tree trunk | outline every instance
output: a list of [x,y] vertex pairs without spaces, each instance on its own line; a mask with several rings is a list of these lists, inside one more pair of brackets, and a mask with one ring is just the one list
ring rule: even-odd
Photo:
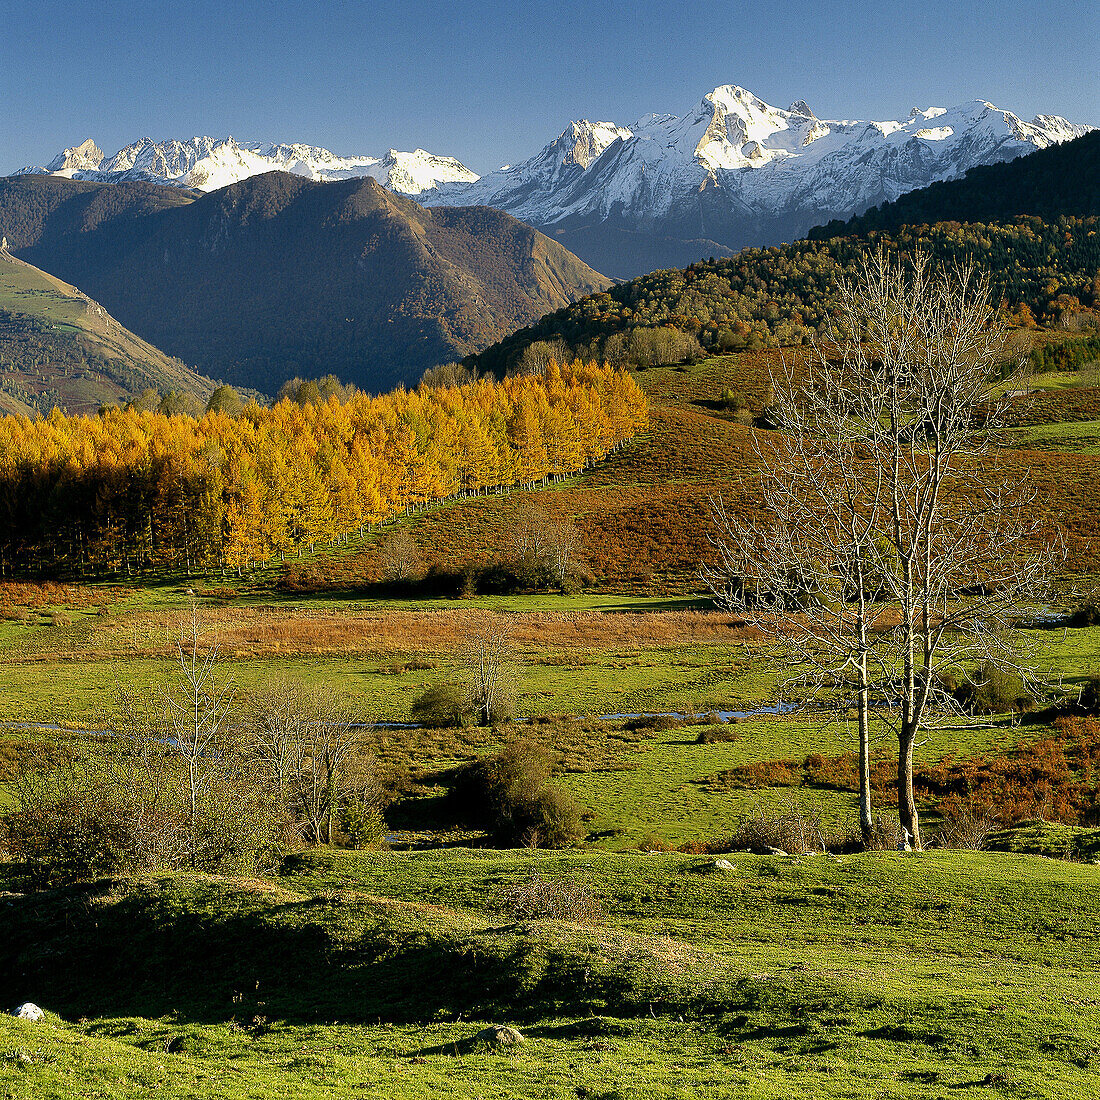
[[867,686],[866,659],[864,658],[862,673],[862,682],[858,707],[859,737],[859,822],[862,842],[865,850],[870,850],[874,842],[874,827],[872,813],[870,760],[869,703],[869,692]]
[[900,824],[909,834],[910,843],[914,850],[921,850],[922,846],[920,837],[918,812],[916,807],[913,788],[913,754],[916,731],[908,722],[904,722],[899,734],[898,783],[898,804]]

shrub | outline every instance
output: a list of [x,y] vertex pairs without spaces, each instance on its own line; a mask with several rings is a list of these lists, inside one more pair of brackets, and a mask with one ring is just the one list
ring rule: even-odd
[[410,716],[413,721],[430,728],[451,728],[463,726],[469,723],[471,716],[467,693],[461,684],[450,682],[432,685],[413,701],[410,707]]
[[742,818],[730,842],[731,849],[762,853],[774,848],[790,854],[825,850],[827,845],[822,826],[820,806],[788,797],[778,809],[768,810],[758,807],[753,814]]
[[741,737],[741,733],[735,729],[719,727],[706,729],[699,733],[696,739],[696,744],[705,744],[738,741]]
[[750,406],[749,400],[742,392],[726,387],[721,392],[719,403],[722,408],[733,411],[749,410]]
[[186,763],[155,737],[123,736],[81,745],[68,759],[45,754],[24,764],[11,783],[11,807],[0,819],[0,840],[32,881],[42,884],[61,884],[120,874],[133,874],[187,867],[208,871],[247,872],[269,868],[287,837],[285,813],[246,760],[225,747],[218,759],[218,768],[203,775],[202,799],[193,822],[189,810]]
[[607,916],[603,905],[586,884],[572,876],[548,877],[533,873],[528,879],[505,888],[497,898],[496,908],[517,920],[544,919],[562,920],[583,923],[595,923]]
[[1089,677],[1083,683],[1074,709],[1089,716],[1100,716],[1100,677]]
[[1079,606],[1062,621],[1061,625],[1072,628],[1092,627],[1100,625],[1100,602],[1093,600],[1089,600]]
[[669,714],[665,715],[644,715],[626,723],[626,728],[634,732],[645,731],[664,732],[679,728],[685,725],[685,720],[682,716]]
[[569,793],[557,787],[547,786],[540,790],[533,799],[515,806],[511,814],[511,831],[525,847],[560,849],[573,846],[581,838],[580,813],[578,805]]
[[972,714],[1003,714],[1011,711],[1020,712],[1031,710],[1034,704],[1021,677],[1016,673],[1002,669],[988,661],[982,663],[974,675],[954,682],[950,677],[944,678],[944,687],[951,692],[960,705]]
[[948,849],[981,850],[990,834],[998,829],[1000,823],[988,810],[980,805],[957,802],[944,808],[943,823],[931,841],[934,846]]
[[386,833],[386,824],[381,811],[378,806],[359,800],[350,800],[341,807],[341,829],[346,839],[347,846],[354,849],[370,848],[380,844]]
[[859,839],[857,848],[852,850],[883,850],[888,851],[897,850],[902,838],[900,822],[896,815],[888,816],[880,815],[872,819],[872,833],[870,843],[863,843],[858,824],[854,825],[855,834]]
[[457,769],[450,795],[451,802],[461,816],[488,829],[498,843],[510,845],[523,844],[535,847],[562,848],[575,843],[581,835],[579,807],[567,792],[546,785],[550,774],[550,758],[546,749],[526,741],[515,741],[493,756],[474,761]]

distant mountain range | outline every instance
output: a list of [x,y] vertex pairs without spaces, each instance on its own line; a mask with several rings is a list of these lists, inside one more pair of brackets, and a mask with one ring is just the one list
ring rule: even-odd
[[364,177],[323,184],[284,172],[268,172],[210,193],[142,182],[107,184],[37,175],[0,178],[0,230],[15,255],[79,287],[146,340],[215,377],[271,393],[287,378],[333,373],[368,390],[381,391],[416,380],[425,368],[475,352],[510,332],[611,283],[555,242],[506,214],[482,207],[428,210]]
[[14,174],[48,174],[95,182],[164,182],[208,192],[271,170],[286,171],[318,182],[367,177],[375,179],[394,192],[415,196],[442,183],[470,183],[479,177],[453,158],[437,156],[419,149],[412,152],[389,151],[383,156],[338,156],[324,149],[302,144],[239,142],[231,138],[194,137],[188,141],[140,139],[107,158],[91,138],[60,153],[44,167],[31,166]]
[[1100,129],[1007,164],[974,166],[960,179],[937,183],[873,208],[845,222],[833,221],[810,231],[811,241],[839,236],[864,235],[873,230],[892,231],[903,225],[917,225],[950,222],[988,223],[1003,221],[1022,216],[1037,217],[1049,222],[1068,217],[1087,219],[1100,217]]
[[141,140],[108,158],[91,142],[66,150],[45,167],[23,170],[104,181],[155,180],[209,191],[274,167],[320,181],[368,175],[427,206],[489,205],[545,231],[601,272],[622,278],[664,266],[681,266],[703,257],[727,255],[746,245],[766,245],[799,238],[812,226],[834,218],[845,219],[935,181],[958,178],[974,165],[1002,162],[1077,136],[1092,128],[1045,114],[1027,122],[982,100],[950,108],[914,109],[899,122],[820,120],[803,100],[782,111],[738,86],[715,88],[684,114],[648,115],[627,127],[608,122],[577,121],[530,159],[479,178],[457,160],[420,151],[343,158],[313,146],[195,138],[187,142]]

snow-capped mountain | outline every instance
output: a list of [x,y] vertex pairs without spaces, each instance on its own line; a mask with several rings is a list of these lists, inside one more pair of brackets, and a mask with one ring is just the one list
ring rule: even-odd
[[91,140],[63,152],[45,167],[24,168],[19,174],[47,173],[103,182],[138,180],[175,184],[210,191],[264,172],[282,170],[323,182],[369,175],[393,191],[416,196],[443,183],[468,183],[479,177],[453,158],[437,156],[420,149],[408,153],[392,149],[381,157],[365,156],[339,157],[325,149],[302,144],[256,143],[196,136],[188,141],[140,139],[107,158]]
[[796,239],[813,225],[853,214],[933,182],[958,177],[974,165],[1007,160],[1091,130],[1056,116],[1040,115],[1029,123],[982,100],[950,108],[913,109],[904,120],[882,122],[819,120],[803,100],[782,111],[739,87],[722,85],[683,115],[648,115],[626,129],[607,122],[578,121],[526,163],[502,169],[467,184],[446,184],[421,199],[426,205],[479,203],[500,208],[552,235],[599,270],[622,277],[665,263],[679,265],[715,252]]
[[915,108],[901,121],[822,120],[800,99],[783,111],[733,84],[710,91],[686,114],[649,114],[627,128],[610,122],[576,121],[529,160],[479,177],[455,159],[424,152],[345,157],[309,145],[238,142],[201,137],[185,142],[140,140],[107,158],[91,140],[63,152],[45,168],[23,169],[112,182],[137,178],[211,190],[275,168],[324,181],[366,176],[427,206],[488,205],[502,210],[550,234],[600,272],[623,278],[662,266],[681,266],[704,256],[726,254],[746,245],[767,245],[801,237],[814,225],[850,216],[933,182],[959,177],[975,165],[1008,160],[1092,130],[1054,115],[1038,115],[1029,123],[980,99],[951,108]]

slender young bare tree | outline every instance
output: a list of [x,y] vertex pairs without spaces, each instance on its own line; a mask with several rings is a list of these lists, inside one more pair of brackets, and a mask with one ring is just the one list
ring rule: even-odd
[[183,760],[186,770],[186,792],[191,836],[196,838],[202,807],[218,774],[224,769],[227,758],[220,743],[229,733],[229,718],[235,695],[233,682],[222,675],[218,666],[219,650],[216,641],[208,645],[202,642],[197,610],[193,605],[190,618],[182,621],[174,645],[178,671],[174,683],[162,690],[160,699],[162,724],[168,743]]
[[907,261],[880,252],[866,261],[858,280],[840,287],[839,347],[816,348],[801,379],[789,365],[773,385],[777,399],[771,416],[782,435],[772,447],[757,443],[763,470],[766,523],[745,523],[718,501],[714,505],[718,559],[702,576],[720,604],[768,621],[818,686],[841,684],[850,689],[860,720],[861,829],[869,829],[868,749],[871,709],[897,734],[898,817],[919,849],[919,821],[913,791],[913,754],[920,732],[958,709],[940,683],[946,670],[984,660],[1000,667],[1027,667],[1011,629],[1023,602],[1038,597],[1064,550],[1027,483],[998,465],[994,434],[999,374],[1006,356],[1006,331],[993,308],[988,277],[968,268],[935,271],[922,253]]
[[494,615],[484,626],[471,633],[464,659],[468,682],[469,701],[481,724],[488,725],[498,718],[508,703],[515,655],[508,625],[502,616]]
[[541,506],[531,505],[520,511],[511,530],[512,548],[517,557],[528,559],[546,571],[561,588],[565,588],[580,563],[582,549],[580,532],[571,518],[556,516]]
[[253,709],[251,719],[251,746],[282,805],[293,816],[306,840],[314,844],[332,843],[337,815],[343,800],[351,794],[361,798],[375,783],[373,760],[365,749],[366,729],[354,723],[348,713],[319,690],[312,690],[284,679],[271,685]]

